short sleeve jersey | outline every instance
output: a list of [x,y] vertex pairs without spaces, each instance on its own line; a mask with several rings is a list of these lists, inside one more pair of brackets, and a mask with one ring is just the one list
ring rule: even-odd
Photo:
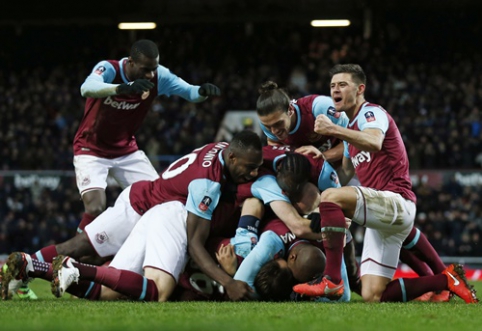
[[[159,95],[179,95],[191,101],[198,101],[191,98],[200,97],[197,91],[199,87],[190,85],[164,67],[159,65],[151,81],[155,86],[144,94],[124,95],[115,95],[102,98],[86,98],[84,114],[75,136],[73,146],[75,155],[92,155],[104,158],[115,158],[135,152],[138,148],[134,134],[137,132],[151,107],[153,101]],[[91,78],[100,79],[105,83],[116,84],[128,83],[130,79],[126,77],[124,68],[127,64],[127,58],[119,60],[105,60],[96,64],[86,82]]]
[[210,220],[215,209],[220,199],[222,191],[222,187],[225,182],[223,152],[229,144],[224,142],[209,144],[195,150],[191,153],[184,156],[172,163],[161,175],[159,179],[152,181],[142,181],[132,184],[130,194],[130,201],[133,208],[141,215],[151,208],[155,205],[170,201],[178,201],[186,205],[186,209],[190,212],[202,218]]
[[408,158],[404,144],[397,126],[393,119],[381,106],[365,102],[360,108],[352,122],[347,127],[352,130],[361,131],[368,128],[381,130],[385,136],[381,150],[378,152],[371,152],[361,151],[354,146],[345,142],[344,156],[350,158],[352,162],[361,185],[367,187],[379,190],[384,190],[398,193],[406,199],[416,202],[416,197],[412,189],[412,184],[409,175],[409,163]]

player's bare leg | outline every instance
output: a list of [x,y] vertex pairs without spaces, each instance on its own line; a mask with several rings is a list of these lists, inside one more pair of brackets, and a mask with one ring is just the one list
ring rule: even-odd
[[86,226],[90,223],[99,215],[105,210],[106,206],[106,197],[105,190],[101,189],[94,189],[86,192],[82,194],[82,198],[84,206],[85,213],[80,223],[78,228],[78,232],[82,232]]
[[382,295],[385,290],[387,285],[391,280],[391,279],[385,277],[374,275],[364,275],[361,277],[362,281],[362,297],[365,302],[379,302]]
[[146,278],[154,281],[157,287],[158,293],[158,302],[166,302],[174,290],[176,285],[176,282],[172,275],[158,269],[148,267],[144,267],[144,275]]

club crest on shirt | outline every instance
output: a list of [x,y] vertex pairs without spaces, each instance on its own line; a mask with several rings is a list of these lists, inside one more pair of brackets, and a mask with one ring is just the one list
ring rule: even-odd
[[373,112],[371,111],[367,111],[364,115],[366,119],[367,122],[371,122],[376,120],[376,119]]
[[204,212],[207,211],[212,201],[212,199],[210,197],[206,196],[205,195],[198,207],[200,210]]
[[101,233],[97,233],[95,237],[96,242],[100,244],[102,244],[108,240],[109,239],[106,233],[107,232],[103,232]]
[[339,118],[341,114],[338,112],[336,112],[335,108],[331,106],[327,109],[327,114],[336,118]]
[[98,67],[94,70],[94,72],[95,74],[102,75],[104,71],[105,73],[106,69],[104,66],[100,66]]

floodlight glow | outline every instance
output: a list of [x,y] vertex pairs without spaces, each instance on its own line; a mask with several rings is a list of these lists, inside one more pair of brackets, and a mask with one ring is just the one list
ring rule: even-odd
[[149,29],[155,29],[156,27],[156,23],[152,22],[121,22],[123,23],[119,23],[118,28],[122,30],[130,30]]
[[352,23],[348,20],[344,19],[342,20],[315,20],[311,21],[311,26],[316,27],[345,27],[350,25]]

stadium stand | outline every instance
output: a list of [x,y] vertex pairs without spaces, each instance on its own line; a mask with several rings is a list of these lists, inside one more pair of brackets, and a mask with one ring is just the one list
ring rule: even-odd
[[[475,170],[482,168],[482,78],[481,53],[467,43],[470,32],[480,30],[481,22],[464,21],[471,26],[461,38],[446,40],[423,35],[416,39],[421,24],[434,24],[420,20],[413,22],[397,22],[382,29],[375,25],[371,39],[364,39],[357,29],[323,31],[304,26],[258,23],[250,31],[242,25],[171,25],[142,36],[158,41],[161,54],[160,63],[195,85],[208,80],[221,88],[223,96],[203,104],[190,104],[178,98],[159,98],[137,136],[139,147],[145,151],[160,172],[166,165],[166,161],[213,140],[225,111],[253,108],[257,97],[257,86],[269,78],[286,87],[293,98],[312,93],[329,94],[327,70],[337,62],[357,62],[363,66],[371,80],[367,100],[385,105],[399,125],[410,159],[412,169]],[[18,36],[1,35],[5,42],[0,51],[0,61],[5,64],[0,71],[0,178],[0,254],[17,250],[31,252],[52,242],[63,241],[74,233],[83,211],[72,175],[72,140],[83,111],[83,100],[79,92],[80,85],[97,60],[105,56],[117,59],[125,54],[130,41],[128,36],[108,29],[55,29],[46,27],[40,32],[27,29]],[[447,185],[432,187],[420,182],[414,188],[419,198],[417,223],[441,255],[460,256],[482,256],[480,237],[482,233],[482,186],[462,186],[455,181]],[[25,186],[16,184],[12,171],[56,170],[62,180],[54,190],[35,182]],[[112,204],[120,189],[111,186],[108,190],[108,205]],[[440,16],[442,30],[450,28],[450,18]],[[356,240],[358,230],[353,228]]]

